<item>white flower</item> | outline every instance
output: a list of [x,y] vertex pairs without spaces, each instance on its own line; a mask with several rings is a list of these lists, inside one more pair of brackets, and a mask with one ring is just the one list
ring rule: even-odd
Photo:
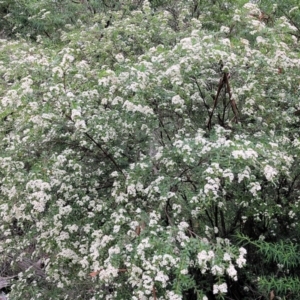
[[226,293],[227,293],[227,285],[228,284],[224,283],[220,285],[215,284],[214,286],[213,284],[213,294]]
[[184,100],[178,95],[177,95],[173,97],[172,100],[172,104],[176,105],[180,105],[180,106],[184,105]]
[[257,191],[261,190],[261,186],[260,186],[259,182],[252,182],[249,184],[250,188],[250,192],[251,192],[253,196],[257,196]]
[[81,117],[81,111],[77,109],[73,109],[71,115],[72,120],[75,120],[76,117]]
[[157,281],[158,281],[162,282],[162,286],[164,287],[166,286],[169,279],[169,277],[163,273],[164,272],[159,271],[156,276],[155,279]]
[[76,129],[84,131],[86,131],[87,127],[86,129],[86,124],[84,120],[76,120],[75,125]]
[[226,261],[231,261],[231,257],[229,253],[228,255],[227,251],[225,254],[224,252],[223,260]]
[[236,259],[236,263],[240,269],[241,268],[246,264],[246,259],[241,256],[240,256]]
[[244,178],[248,178],[249,180],[251,171],[252,170],[248,167],[246,167],[244,171],[242,173],[238,173],[238,183],[240,183]]
[[68,91],[70,92],[67,92],[66,96],[70,98],[74,98],[75,96],[72,92]]
[[217,265],[213,265],[211,268],[211,272],[213,275],[217,275],[220,276],[224,274],[224,270],[223,267]]
[[182,296],[174,293],[173,291],[168,291],[167,294],[167,299],[170,300],[182,300]]
[[214,178],[208,177],[206,178],[208,182],[204,187],[204,192],[205,194],[209,194],[211,192],[216,196],[217,196],[217,192],[219,188],[220,184],[220,179],[218,178]]
[[114,234],[115,233],[118,233],[120,229],[120,225],[115,225],[113,229]]
[[52,70],[52,72],[53,74],[59,76],[57,77],[62,78],[64,73],[62,69],[59,67],[54,67]]
[[266,165],[264,168],[264,174],[267,180],[270,181],[278,174],[278,171],[274,168],[269,165]]
[[249,46],[249,41],[246,39],[241,38],[240,41],[240,42],[246,46]]
[[181,222],[178,226],[180,230],[183,230],[189,227],[189,224],[186,222]]
[[223,176],[224,178],[228,177],[230,181],[231,182],[232,182],[234,178],[234,174],[230,171],[232,170],[227,169],[225,171],[224,169]]
[[127,192],[130,196],[131,195],[135,196],[136,195],[136,191],[135,186],[136,185],[132,184],[127,187]]
[[240,22],[241,21],[240,16],[241,15],[234,15],[233,18],[234,21]]
[[237,272],[235,268],[231,263],[228,268],[226,270],[227,274],[234,280],[236,281],[237,279]]
[[221,26],[220,31],[225,33],[229,33],[230,32],[230,28],[225,26]]
[[64,54],[62,61],[60,65],[62,66],[66,66],[68,64],[66,63],[70,63],[74,61],[74,57],[72,55],[68,54]]
[[209,261],[210,260],[215,257],[215,255],[213,251],[211,249],[210,251],[209,249],[207,257]]
[[245,255],[247,252],[248,251],[244,248],[242,247],[240,248],[239,249],[240,255]]
[[118,62],[123,62],[124,61],[124,57],[122,53],[120,53],[115,56],[115,57]]
[[244,7],[244,8],[248,10],[250,14],[256,15],[260,15],[261,12],[260,11],[257,5],[257,4],[249,2],[245,4]]
[[204,261],[205,263],[206,261],[208,256],[206,251],[204,250],[203,250],[197,255],[198,259],[199,265],[202,265]]
[[256,39],[257,44],[266,44],[266,40],[260,36],[257,36]]
[[185,38],[180,41],[180,45],[181,44],[183,49],[191,49],[193,45],[192,44],[192,40],[189,36],[188,38]]
[[118,276],[118,269],[112,266],[113,265],[107,265],[109,266],[105,269],[102,269],[99,274],[100,281],[101,280],[102,280],[106,282],[110,282],[108,281],[113,280],[113,278]]
[[246,149],[248,150],[236,150],[232,152],[232,156],[236,159],[240,158],[247,159],[254,159],[258,157],[258,156],[257,152],[250,148]]

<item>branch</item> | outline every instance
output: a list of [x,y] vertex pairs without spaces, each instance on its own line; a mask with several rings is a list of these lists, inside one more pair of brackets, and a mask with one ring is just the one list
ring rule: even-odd
[[290,15],[286,13],[283,9],[279,9],[283,14],[289,21],[298,31],[299,32],[300,32],[300,28],[294,20],[290,17]]
[[[43,269],[43,264],[42,259],[39,259],[39,260],[35,262],[30,259],[24,257],[22,260],[17,260],[12,255],[8,255],[8,258],[12,259],[10,260],[12,261],[16,261],[17,266],[21,269],[22,272],[24,272],[31,268],[34,270],[35,275],[45,279],[46,277],[45,271]],[[15,275],[14,277],[16,277]],[[1,276],[0,278],[1,280]]]
[[11,284],[10,280],[16,277],[17,276],[10,276],[8,277],[0,277],[0,290],[7,287],[11,285]]
[[207,210],[207,208],[205,211],[206,215],[208,218],[213,228],[214,227],[215,227],[214,223],[212,219]]
[[[113,164],[120,173],[126,178],[126,177],[122,170],[115,160],[113,156],[108,153],[102,146],[102,145],[97,142],[93,137],[86,132],[83,134],[94,143],[101,151]],[[67,119],[74,123],[74,122],[71,117],[66,114],[64,114]]]
[[94,138],[87,133],[84,133],[86,137],[87,137],[100,149],[103,153],[113,164],[120,173],[126,178],[126,177],[122,170],[115,160],[112,155],[107,152],[102,146],[102,145],[98,143],[98,142],[94,140]]
[[157,300],[156,291],[155,285],[153,285],[152,291],[153,299],[156,300]]
[[224,85],[225,81],[227,77],[227,75],[225,72],[219,82],[217,93],[215,99],[213,108],[211,114],[210,112],[209,120],[207,124],[207,127],[210,131],[211,127],[211,124],[214,111],[217,105],[219,96],[222,89]]
[[205,98],[204,94],[203,94],[199,84],[197,80],[195,79],[197,78],[192,77],[192,78],[195,82],[199,91],[201,98],[202,96],[203,102],[203,103],[208,112],[209,112],[209,105],[205,102]]
[[235,101],[232,96],[231,88],[229,82],[229,77],[227,73],[224,73],[224,80],[227,87],[227,89],[229,96],[230,102],[233,112],[235,116],[235,122],[237,123],[239,122],[238,115],[239,115],[237,106]]

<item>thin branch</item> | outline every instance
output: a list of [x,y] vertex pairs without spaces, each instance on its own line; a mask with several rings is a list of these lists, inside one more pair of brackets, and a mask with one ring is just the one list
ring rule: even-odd
[[205,210],[206,215],[208,218],[213,228],[214,226],[215,228],[214,223],[212,219],[207,210]]
[[[215,205],[215,210],[214,214],[215,222],[215,226],[213,226],[219,228],[218,219],[218,207],[219,206]],[[216,235],[217,237],[217,234]]]
[[[86,132],[83,134],[94,143],[101,151],[113,164],[120,173],[126,178],[126,177],[122,170],[115,160],[113,156],[106,151],[101,144],[96,141],[91,135]],[[65,114],[65,115],[70,121],[74,123],[74,122],[71,117]]]
[[165,208],[165,212],[167,219],[168,223],[173,226],[173,223],[171,218],[169,214],[168,207],[171,207],[170,202],[170,197],[167,201]]
[[153,299],[156,300],[157,300],[156,289],[154,284],[152,290]]
[[84,133],[86,137],[87,137],[100,149],[103,153],[114,165],[121,174],[126,178],[126,177],[122,170],[115,160],[112,155],[107,152],[102,146],[102,145],[98,143],[98,142],[94,140],[94,138],[87,133]]
[[224,213],[221,209],[220,212],[220,216],[222,229],[222,233],[225,238],[227,233],[226,231],[225,218]]
[[290,15],[286,13],[283,9],[279,9],[283,14],[289,21],[298,31],[299,32],[300,32],[300,28],[297,24],[297,23],[293,21],[293,19],[289,16]]
[[163,123],[159,117],[159,122],[163,129],[169,141],[171,141],[171,139],[166,129],[165,128],[164,124]]
[[224,80],[227,87],[227,91],[229,95],[230,102],[233,112],[235,116],[235,122],[238,123],[239,121],[238,115],[239,117],[239,115],[237,106],[235,100],[233,98],[230,85],[229,82],[229,77],[227,73],[224,73]]
[[227,77],[227,75],[225,72],[219,82],[217,93],[215,97],[214,105],[209,117],[209,120],[207,124],[207,128],[210,130],[211,129],[211,125],[213,114],[217,105],[219,96],[222,89],[224,85],[225,81]]
[[195,82],[199,91],[201,98],[202,96],[203,102],[203,103],[208,112],[209,112],[209,106],[205,101],[205,99],[204,94],[203,94],[199,84],[197,80],[195,79],[197,78],[192,77],[192,78]]

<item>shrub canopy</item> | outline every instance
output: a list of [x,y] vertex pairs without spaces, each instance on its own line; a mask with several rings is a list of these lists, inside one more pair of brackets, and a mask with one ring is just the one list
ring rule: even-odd
[[290,1],[284,5],[270,6],[239,1],[111,1],[1,1],[0,8],[3,29],[0,44],[0,162],[1,166],[0,229],[2,276],[14,276],[6,290],[12,299],[223,299],[271,299],[272,295],[297,298],[299,291],[299,173],[299,114],[299,9]]

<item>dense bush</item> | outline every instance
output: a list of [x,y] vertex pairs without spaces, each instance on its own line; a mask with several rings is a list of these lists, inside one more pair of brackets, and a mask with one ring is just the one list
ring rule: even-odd
[[[29,1],[27,12],[34,8],[36,17],[51,10],[51,16],[39,19],[40,24],[16,17],[20,2],[0,6],[1,12],[17,19],[13,32],[7,25],[4,39],[0,40],[0,68],[1,124],[0,157],[1,169],[0,226],[2,277],[14,276],[6,290],[13,299],[272,299],[273,295],[296,299],[299,292],[299,173],[299,101],[300,65],[296,23],[277,13],[272,16],[272,23],[267,21],[257,5],[245,2],[191,1],[130,1],[107,6],[105,2],[81,1],[44,1],[48,8],[43,12],[38,1]],[[210,12],[216,12],[214,23]],[[55,5],[61,6],[56,15]]]

